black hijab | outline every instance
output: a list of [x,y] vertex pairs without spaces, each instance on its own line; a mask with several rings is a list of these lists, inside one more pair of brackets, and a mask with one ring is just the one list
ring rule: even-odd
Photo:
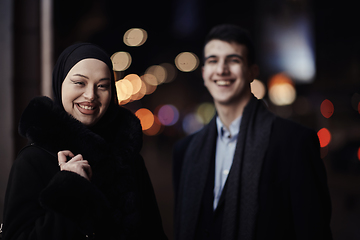
[[110,103],[109,109],[113,108],[114,106],[118,105],[114,76],[112,62],[108,54],[102,49],[96,45],[89,43],[77,43],[66,48],[60,55],[55,65],[53,72],[53,83],[52,81],[54,99],[54,103],[64,109],[62,103],[61,92],[62,84],[67,74],[75,64],[84,59],[91,58],[97,59],[105,63],[108,67],[111,73],[111,96],[112,100]]

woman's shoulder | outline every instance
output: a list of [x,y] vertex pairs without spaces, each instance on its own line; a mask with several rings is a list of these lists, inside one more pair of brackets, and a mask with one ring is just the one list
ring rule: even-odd
[[37,144],[32,143],[24,147],[19,153],[15,161],[14,162],[14,167],[25,167],[37,169],[39,168],[43,168],[49,165],[54,166],[56,165],[57,161],[56,155],[47,150],[46,149],[36,145]]

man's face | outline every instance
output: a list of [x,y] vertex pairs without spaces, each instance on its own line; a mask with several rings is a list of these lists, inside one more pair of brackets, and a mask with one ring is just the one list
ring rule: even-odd
[[256,76],[258,72],[258,69],[256,65],[249,66],[247,59],[247,50],[246,46],[234,42],[230,43],[220,40],[215,39],[210,41],[206,44],[204,49],[205,61],[202,71],[202,73],[204,84],[207,88],[212,96],[216,105],[220,104],[223,105],[235,104],[245,97],[250,96],[250,84]]

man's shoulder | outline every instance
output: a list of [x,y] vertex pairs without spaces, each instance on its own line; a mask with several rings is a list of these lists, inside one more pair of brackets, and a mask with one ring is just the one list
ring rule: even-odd
[[296,122],[292,120],[286,119],[280,117],[276,117],[274,121],[272,131],[272,135],[276,137],[278,139],[285,139],[283,140],[287,141],[290,139],[297,139],[297,141],[302,141],[306,140],[313,139],[317,140],[317,135],[315,131],[315,130]]

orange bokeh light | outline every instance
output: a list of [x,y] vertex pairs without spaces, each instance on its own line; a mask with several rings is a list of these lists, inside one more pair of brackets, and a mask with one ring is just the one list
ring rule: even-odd
[[325,118],[329,118],[333,115],[334,111],[334,106],[332,102],[330,100],[326,99],[321,103],[320,109],[321,113]]
[[150,128],[154,123],[154,117],[153,113],[149,110],[145,108],[141,108],[135,112],[135,114],[140,120],[140,122],[142,126],[142,130],[146,130]]
[[326,128],[321,128],[323,129],[320,129],[317,133],[320,143],[321,148],[322,147],[325,147],[330,143],[331,139],[331,135],[330,131]]
[[149,136],[154,136],[158,134],[159,134],[162,129],[162,125],[160,121],[156,115],[154,115],[154,122],[152,126],[148,129],[144,131],[144,135],[145,134]]

